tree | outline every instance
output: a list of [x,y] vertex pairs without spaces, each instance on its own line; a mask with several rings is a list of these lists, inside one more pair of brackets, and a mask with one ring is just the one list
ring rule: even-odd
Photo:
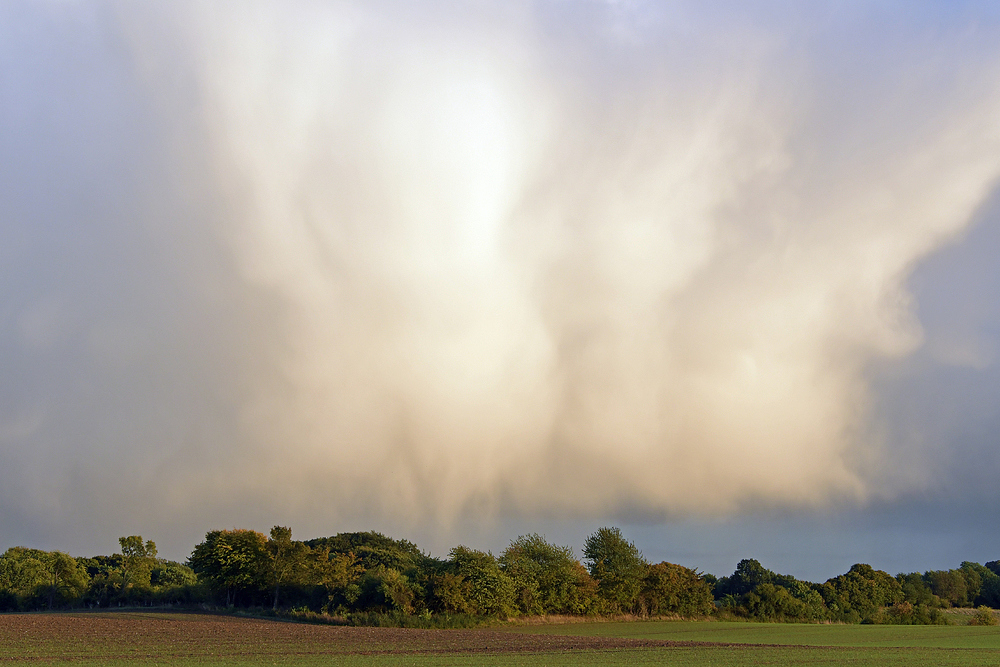
[[49,553],[47,561],[49,580],[48,608],[52,609],[57,597],[62,598],[75,599],[81,597],[87,590],[89,579],[86,569],[78,565],[77,561],[67,554],[57,551]]
[[364,570],[353,552],[331,554],[329,547],[313,549],[310,564],[312,572],[311,579],[326,591],[326,600],[325,609],[332,611],[336,605],[353,604],[362,593],[359,582]]
[[729,579],[729,593],[738,596],[752,591],[759,586],[763,584],[773,583],[775,579],[775,573],[764,567],[755,559],[743,559],[738,563],[733,575]]
[[858,620],[869,618],[881,608],[903,601],[903,591],[899,581],[882,571],[873,569],[869,564],[854,564],[847,573],[829,580],[820,588],[820,592],[831,611],[843,615],[850,620]]
[[267,537],[256,531],[239,529],[210,531],[203,542],[196,546],[189,560],[190,567],[200,576],[206,578],[213,589],[220,593],[224,591],[227,606],[235,605],[238,594],[261,589],[264,582],[264,573],[267,557]]
[[119,593],[124,596],[130,587],[146,588],[150,587],[150,577],[151,571],[156,562],[157,549],[155,543],[150,540],[144,542],[141,536],[135,535],[119,538],[122,557],[120,572],[120,584]]
[[922,605],[932,607],[940,607],[942,603],[940,599],[934,594],[922,575],[917,572],[905,574],[901,573],[896,576],[897,581],[900,583],[903,594],[903,599],[913,605]]
[[472,587],[469,581],[465,580],[463,575],[450,572],[444,572],[430,577],[430,584],[432,600],[436,601],[436,607],[438,611],[454,614],[456,613],[469,614],[475,611],[470,601],[472,593]]
[[655,615],[675,614],[686,616],[710,614],[714,608],[712,592],[705,580],[695,571],[676,564],[662,562],[648,567],[640,596],[640,601],[646,612]]
[[515,614],[514,594],[514,584],[508,575],[501,570],[496,559],[491,553],[473,550],[461,545],[451,549],[450,560],[456,574],[460,575],[469,584],[467,601],[474,613],[505,617]]
[[397,611],[407,614],[413,614],[417,595],[414,584],[407,576],[393,568],[378,565],[373,569],[365,571],[362,575],[360,585],[361,593],[360,604],[369,609],[384,611]]
[[72,557],[62,552],[49,552],[21,547],[12,547],[0,557],[0,590],[8,592],[3,606],[36,609],[46,606],[51,609],[58,605],[78,599],[86,593],[90,578],[85,568]]
[[596,582],[576,559],[571,548],[549,544],[537,533],[516,538],[499,558],[500,567],[514,582],[516,603],[522,613],[535,614],[547,613],[566,614],[580,614],[591,610],[595,604]]
[[625,612],[634,611],[643,582],[648,565],[635,545],[625,539],[618,528],[603,527],[586,539],[584,553],[590,574],[597,580],[599,593],[612,610]]
[[[965,607],[971,602],[968,589],[968,581],[962,570],[947,570],[929,571],[924,574],[924,579],[934,594],[948,606]],[[975,591],[973,599],[978,595],[981,581],[976,575],[975,582]]]
[[289,527],[275,526],[271,530],[266,546],[267,560],[267,579],[273,590],[273,602],[272,609],[278,609],[280,586],[285,583],[302,580],[306,571],[307,559],[310,551],[309,547],[301,542],[291,540],[292,531]]
[[16,597],[19,607],[29,607],[34,605],[30,601],[39,590],[45,588],[49,582],[47,558],[47,553],[39,550],[22,547],[11,547],[0,558],[0,588],[8,591]]

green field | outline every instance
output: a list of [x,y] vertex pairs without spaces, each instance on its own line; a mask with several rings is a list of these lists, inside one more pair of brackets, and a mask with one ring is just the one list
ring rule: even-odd
[[[161,665],[280,665],[295,666],[340,665],[364,667],[395,666],[467,665],[540,667],[544,665],[715,665],[724,667],[750,665],[869,665],[878,667],[939,665],[972,666],[1000,665],[1000,628],[965,626],[909,626],[810,625],[672,621],[515,626],[477,630],[412,630],[385,628],[348,628],[199,614],[120,612],[0,615],[0,664]],[[687,642],[675,646],[664,642]]]
[[523,626],[508,629],[513,632],[653,639],[677,641],[747,644],[854,647],[974,649],[988,649],[1000,652],[1000,626],[910,626],[764,623],[692,621],[634,621],[627,622],[570,623],[555,625]]

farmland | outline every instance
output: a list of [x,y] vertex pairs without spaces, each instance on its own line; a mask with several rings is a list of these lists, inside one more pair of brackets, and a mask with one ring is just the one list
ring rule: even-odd
[[352,666],[443,665],[533,666],[550,665],[880,665],[995,665],[1000,654],[1000,629],[993,627],[914,627],[680,622],[587,623],[464,630],[428,630],[323,626],[204,614],[151,612],[83,612],[79,613],[0,615],[0,662],[6,664],[155,665],[348,665]]

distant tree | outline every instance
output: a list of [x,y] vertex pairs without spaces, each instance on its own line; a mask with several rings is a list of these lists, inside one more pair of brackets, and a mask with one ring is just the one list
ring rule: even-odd
[[373,569],[380,565],[405,573],[411,573],[431,563],[436,564],[441,562],[423,553],[415,544],[406,540],[397,540],[373,531],[366,532],[341,533],[334,536],[307,540],[305,544],[314,550],[328,548],[330,555],[352,553],[361,567],[365,570]]
[[978,596],[974,603],[978,605],[984,605],[993,608],[1000,608],[1000,577],[991,570],[983,568],[982,574],[982,582]]
[[381,611],[396,611],[406,614],[412,614],[415,610],[415,605],[418,599],[417,585],[402,573],[395,569],[380,565],[363,573],[360,580],[361,595],[358,601],[359,606],[368,610]]
[[769,583],[762,583],[743,596],[742,604],[746,611],[748,616],[762,620],[798,620],[807,616],[808,610],[806,603],[794,597],[785,587]]
[[150,585],[155,589],[159,589],[176,587],[193,586],[197,584],[197,575],[190,567],[173,561],[158,559],[151,569],[150,578]]
[[676,564],[662,562],[648,567],[640,595],[640,603],[647,613],[654,615],[675,614],[685,616],[697,616],[710,614],[714,608],[712,593],[706,581],[695,571]]
[[640,552],[632,542],[627,541],[617,527],[604,527],[588,537],[585,543],[584,554],[590,574],[597,580],[599,593],[612,611],[629,612],[635,610],[638,597],[642,587],[647,565]]
[[980,597],[985,582],[995,576],[993,572],[978,563],[965,561],[960,564],[959,570],[964,578],[966,583],[967,601],[968,606],[972,606],[976,604]]
[[[924,578],[932,592],[948,606],[953,606],[957,607],[966,606],[970,603],[967,578],[962,570],[945,570],[929,571],[924,574]],[[981,584],[977,577],[976,585],[977,591]]]
[[502,571],[496,559],[491,553],[474,550],[464,546],[457,546],[450,551],[450,559],[454,574],[460,575],[464,581],[468,582],[467,602],[472,611],[481,615],[506,617],[516,614],[514,583],[508,575]]
[[847,620],[860,620],[873,616],[880,608],[892,605],[903,600],[903,591],[899,582],[885,572],[877,570],[866,564],[854,564],[848,573],[829,580],[820,587],[820,592],[831,611]]
[[29,606],[29,599],[33,597],[37,591],[46,587],[49,580],[48,574],[47,553],[42,551],[25,547],[11,547],[0,558],[0,588],[7,591],[14,596],[19,607]]
[[364,570],[353,552],[341,553],[330,553],[329,547],[313,548],[310,563],[311,572],[310,579],[324,590],[326,597],[323,607],[328,611],[347,605],[353,605],[362,593],[359,582]]
[[21,547],[12,547],[0,557],[0,590],[6,591],[3,606],[26,609],[53,608],[79,600],[86,593],[89,580],[85,567],[69,555],[57,551],[49,552]]
[[67,554],[56,551],[48,554],[47,562],[48,582],[48,608],[52,609],[57,599],[75,600],[81,597],[86,593],[89,582],[89,577],[85,568],[79,565],[75,559]]
[[941,600],[933,592],[928,584],[925,580],[922,574],[916,572],[905,574],[901,573],[896,576],[897,581],[900,583],[903,594],[903,599],[913,605],[923,605],[936,608],[941,606]]
[[463,575],[448,571],[437,574],[431,575],[429,582],[432,602],[437,611],[452,614],[472,614],[476,611],[471,601],[472,597],[472,585]]
[[267,559],[267,537],[254,530],[235,529],[210,531],[203,542],[196,546],[189,560],[189,565],[200,577],[204,577],[212,588],[220,593],[224,592],[227,606],[234,605],[238,595],[260,590],[267,583],[265,578]]
[[737,565],[733,574],[720,580],[719,584],[721,596],[728,595],[738,597],[751,592],[762,584],[774,583],[777,576],[774,572],[765,568],[755,559],[743,559]]
[[522,613],[533,614],[551,613],[560,614],[579,614],[591,611],[595,603],[596,583],[575,557],[571,548],[550,544],[537,534],[517,537],[498,559],[501,568],[514,582],[516,604]]
[[150,540],[144,542],[141,536],[136,535],[125,537],[119,537],[122,558],[119,573],[119,593],[124,596],[130,588],[149,588],[151,571],[156,562],[157,549],[155,543]]
[[271,530],[266,546],[266,569],[267,580],[273,591],[273,600],[272,609],[278,609],[280,587],[287,583],[303,581],[307,572],[307,560],[311,549],[302,542],[293,541],[291,528],[279,526],[274,526]]

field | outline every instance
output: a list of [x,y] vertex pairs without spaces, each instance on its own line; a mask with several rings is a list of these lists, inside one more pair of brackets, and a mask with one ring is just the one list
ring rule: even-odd
[[889,666],[954,665],[972,666],[1000,664],[1000,627],[918,627],[760,624],[689,622],[582,623],[469,630],[429,630],[335,627],[191,613],[88,612],[53,614],[0,614],[0,664],[159,665],[417,666],[446,665],[523,666],[562,665],[868,665]]

